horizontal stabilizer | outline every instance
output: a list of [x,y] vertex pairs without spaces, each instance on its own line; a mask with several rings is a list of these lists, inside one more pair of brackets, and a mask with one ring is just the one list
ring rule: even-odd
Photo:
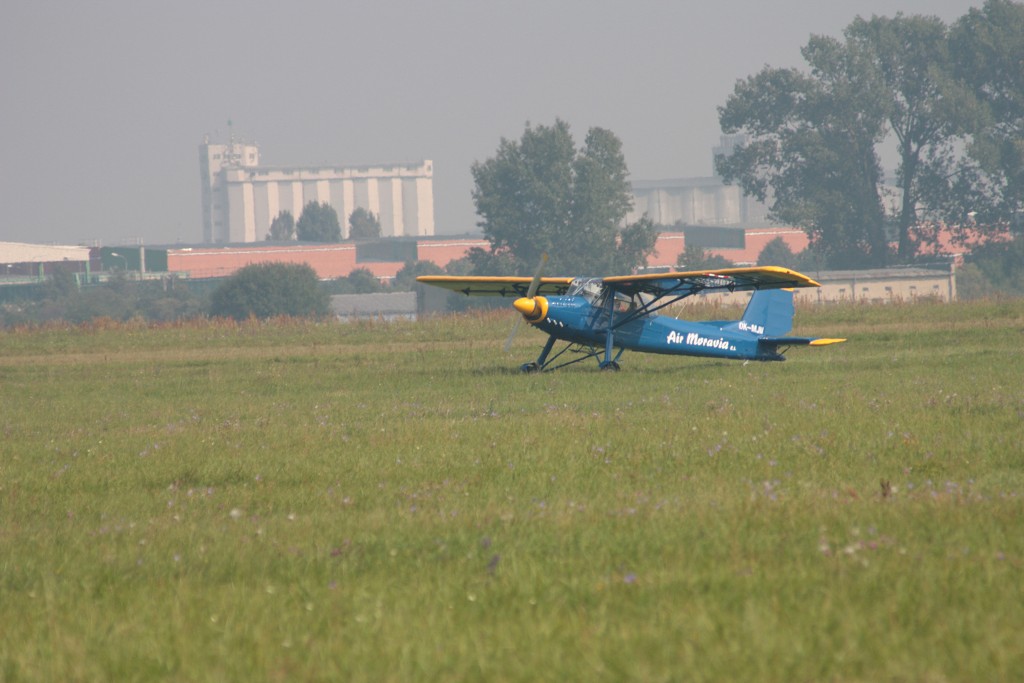
[[766,345],[777,346],[792,346],[799,345],[822,346],[845,342],[846,338],[815,338],[793,337],[761,337],[758,342]]

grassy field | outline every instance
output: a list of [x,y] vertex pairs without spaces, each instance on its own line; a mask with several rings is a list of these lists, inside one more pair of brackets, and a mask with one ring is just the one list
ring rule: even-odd
[[550,374],[523,376],[513,369],[537,354],[542,335],[522,329],[511,357],[499,350],[513,318],[507,313],[389,324],[250,323],[151,328],[139,325],[0,332],[0,681],[623,680],[666,681],[1010,681],[1024,678],[1024,300],[998,303],[809,309],[798,311],[796,334],[850,337],[846,345],[792,351],[787,363],[754,364],[626,354],[620,374],[600,373],[592,362]]

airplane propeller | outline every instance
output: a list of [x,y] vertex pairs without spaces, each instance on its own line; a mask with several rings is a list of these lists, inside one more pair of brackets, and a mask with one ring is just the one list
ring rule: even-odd
[[542,253],[540,261],[536,269],[526,294],[523,298],[517,299],[513,306],[523,315],[517,317],[510,333],[504,345],[504,352],[508,353],[524,316],[528,315],[529,311],[524,311],[518,304],[526,300],[533,300],[539,287],[543,269],[548,259],[547,253]]

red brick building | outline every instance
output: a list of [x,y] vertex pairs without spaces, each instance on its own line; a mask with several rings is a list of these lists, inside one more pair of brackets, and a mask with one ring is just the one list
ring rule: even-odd
[[793,253],[798,253],[804,250],[809,242],[807,235],[801,229],[789,227],[769,227],[752,229],[720,228],[694,229],[689,235],[685,232],[664,232],[659,234],[654,253],[648,260],[648,267],[675,267],[686,247],[687,241],[695,243],[710,254],[722,256],[738,266],[754,265],[765,246],[775,238],[782,238]]
[[[389,280],[410,260],[430,261],[443,268],[451,261],[461,259],[474,247],[486,249],[490,246],[484,238],[470,236],[453,236],[401,240],[382,240],[377,243],[297,244],[265,244],[172,248],[167,250],[167,272],[187,273],[192,279],[226,277],[249,264],[276,262],[309,264],[322,279],[332,279],[348,275],[357,268],[365,268],[382,280]],[[707,252],[720,255],[739,265],[753,264],[766,244],[777,237],[783,238],[794,253],[801,251],[807,246],[807,237],[801,230],[793,228],[727,229],[708,228],[698,233],[660,233],[654,253],[647,262],[651,267],[676,265],[688,239],[699,240]]]

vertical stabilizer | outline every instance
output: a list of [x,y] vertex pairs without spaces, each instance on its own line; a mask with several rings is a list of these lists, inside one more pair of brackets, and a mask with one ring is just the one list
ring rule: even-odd
[[783,336],[791,331],[794,315],[793,292],[788,289],[774,289],[772,290],[759,290],[754,292],[748,304],[740,321],[728,327],[752,333],[760,337],[776,337]]

